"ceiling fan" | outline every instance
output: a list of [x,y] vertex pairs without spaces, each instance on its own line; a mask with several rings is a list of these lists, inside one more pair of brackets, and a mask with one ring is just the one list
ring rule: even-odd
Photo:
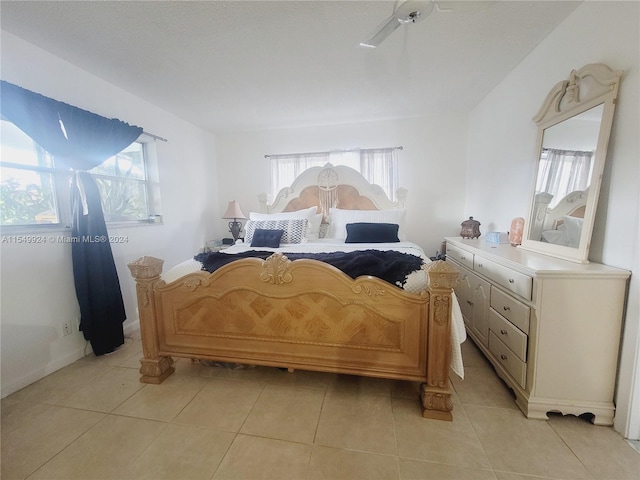
[[396,1],[394,6],[393,13],[379,25],[372,35],[366,40],[359,44],[364,47],[375,48],[400,26],[419,22],[429,16],[435,7],[440,11],[451,11],[463,9],[468,9],[469,7],[485,5],[493,2],[462,2],[423,0],[407,0],[403,2]]

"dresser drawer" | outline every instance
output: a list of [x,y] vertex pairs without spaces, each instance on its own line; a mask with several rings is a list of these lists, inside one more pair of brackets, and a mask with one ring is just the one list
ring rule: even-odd
[[498,313],[492,308],[489,310],[489,330],[492,332],[511,350],[524,362],[526,362],[527,344],[527,335],[526,335]]
[[519,295],[524,298],[531,299],[532,287],[532,278],[491,261],[481,257],[475,256],[473,269],[489,278],[494,282]]
[[469,269],[473,269],[474,265],[474,254],[468,252],[464,250],[448,244],[446,246],[446,252],[447,256],[459,263],[469,268]]
[[492,286],[490,306],[526,334],[529,333],[530,307],[520,302],[514,298],[506,294],[497,288],[493,287]]
[[491,330],[489,333],[489,350],[492,355],[518,383],[522,388],[526,388],[526,363],[522,362],[504,343],[500,341]]

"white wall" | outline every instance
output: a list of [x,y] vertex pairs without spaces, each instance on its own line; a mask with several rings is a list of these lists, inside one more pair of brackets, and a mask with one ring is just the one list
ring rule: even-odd
[[[134,288],[125,264],[143,254],[158,256],[172,264],[190,256],[206,240],[226,236],[225,222],[219,218],[229,199],[239,200],[246,213],[258,208],[256,193],[269,191],[267,154],[365,147],[404,146],[400,156],[400,185],[408,188],[409,235],[429,252],[438,248],[442,237],[459,233],[460,222],[471,215],[482,222],[481,231],[507,230],[513,217],[525,215],[534,174],[536,127],[531,119],[550,88],[574,68],[597,61],[627,72],[622,82],[592,248],[592,259],[640,272],[639,180],[638,163],[639,100],[638,3],[585,2],[537,47],[469,116],[450,115],[393,121],[327,127],[248,132],[218,135],[216,139],[174,116],[2,31],[2,77],[7,81],[103,115],[123,119],[169,139],[169,143],[158,143],[162,200],[165,225],[122,229],[113,233],[129,235],[130,242],[113,246],[130,323],[135,320]],[[70,247],[63,245],[48,245],[44,248],[4,244],[1,253],[2,396],[8,394],[78,358],[84,345],[80,334],[62,338],[61,322],[79,315],[71,275]],[[640,437],[640,412],[629,409],[633,388],[638,402],[640,385],[636,368],[640,323],[638,283],[634,275],[631,281],[617,399],[616,429],[634,438]]]
[[526,216],[536,163],[536,126],[532,120],[550,89],[559,81],[568,78],[570,71],[589,63],[602,63],[625,72],[621,84],[591,247],[589,259],[631,270],[632,274],[625,323],[617,396],[616,430],[631,438],[640,438],[640,396],[636,392],[634,412],[631,408],[633,388],[639,389],[638,355],[640,315],[639,310],[640,289],[636,274],[640,271],[638,247],[640,240],[638,225],[640,219],[639,166],[640,151],[638,138],[640,113],[639,32],[640,5],[636,2],[584,2],[561,24],[497,86],[469,116],[469,130],[466,205],[475,207],[478,219],[506,231],[513,217]]
[[[128,242],[112,245],[127,313],[126,330],[133,328],[137,322],[135,285],[125,264],[143,255],[151,255],[165,260],[168,266],[194,255],[207,239],[221,234],[217,231],[218,203],[214,137],[174,116],[4,31],[1,38],[2,79],[50,97],[111,118],[118,118],[168,139],[168,143],[156,142],[161,186],[163,225],[151,225],[110,230],[111,234],[128,236]],[[2,244],[1,257],[1,343],[2,397],[78,359],[83,355],[85,344],[81,332],[62,337],[62,322],[75,319],[80,315],[73,284],[70,244],[48,242],[44,245]]]
[[[125,328],[133,328],[137,319],[134,283],[126,267],[128,262],[145,254],[165,259],[169,266],[189,257],[208,240],[228,236],[226,222],[220,219],[228,200],[239,200],[246,213],[258,210],[257,193],[269,191],[269,164],[264,154],[365,147],[404,146],[400,156],[400,185],[408,189],[408,234],[430,254],[439,248],[442,238],[459,232],[459,223],[469,215],[464,210],[464,178],[443,174],[448,169],[463,171],[466,159],[466,115],[454,115],[340,126],[236,133],[213,137],[168,113],[8,33],[2,32],[2,78],[28,89],[108,117],[115,117],[169,139],[169,143],[157,142],[164,225],[117,229],[109,233],[128,236],[129,242],[112,245],[128,316]],[[49,244],[44,247],[3,244],[1,254],[2,397],[80,358],[85,347],[81,333],[62,337],[62,322],[80,316],[73,286],[70,244]],[[55,73],[47,75],[32,75],[35,70]],[[218,178],[226,179],[218,185]]]
[[407,208],[408,238],[422,246],[429,255],[433,255],[439,247],[444,236],[456,235],[460,230],[460,223],[469,215],[464,210],[464,176],[450,173],[464,171],[466,152],[466,116],[453,114],[400,120],[307,128],[268,130],[216,135],[216,143],[218,163],[218,176],[227,180],[219,185],[219,201],[221,205],[233,199],[238,200],[246,216],[251,211],[258,211],[257,193],[270,192],[269,173],[269,162],[263,155],[286,153],[322,151],[341,149],[403,146],[403,150],[399,152],[399,185],[408,189]]

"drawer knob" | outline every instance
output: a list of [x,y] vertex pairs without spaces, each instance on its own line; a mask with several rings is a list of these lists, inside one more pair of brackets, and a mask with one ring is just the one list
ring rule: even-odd
[[511,284],[515,283],[514,279],[511,278],[508,280],[510,284]]
[[501,354],[500,357],[502,360],[507,360],[507,356],[503,354]]
[[502,335],[507,335],[507,331],[503,329],[501,329],[500,332]]
[[510,307],[506,306],[503,306],[503,310],[506,311],[510,311]]
[[467,303],[472,306],[475,304],[469,300],[467,300]]
[[483,268],[483,264],[481,263],[479,263],[478,266],[479,268]]
[[461,256],[460,259],[462,260],[466,260],[466,257],[465,256]]

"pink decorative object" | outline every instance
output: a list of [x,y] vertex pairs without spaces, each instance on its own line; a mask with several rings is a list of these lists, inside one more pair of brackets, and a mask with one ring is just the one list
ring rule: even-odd
[[516,246],[522,244],[522,239],[524,227],[524,218],[520,217],[512,219],[511,227],[509,233],[509,242],[512,246]]

